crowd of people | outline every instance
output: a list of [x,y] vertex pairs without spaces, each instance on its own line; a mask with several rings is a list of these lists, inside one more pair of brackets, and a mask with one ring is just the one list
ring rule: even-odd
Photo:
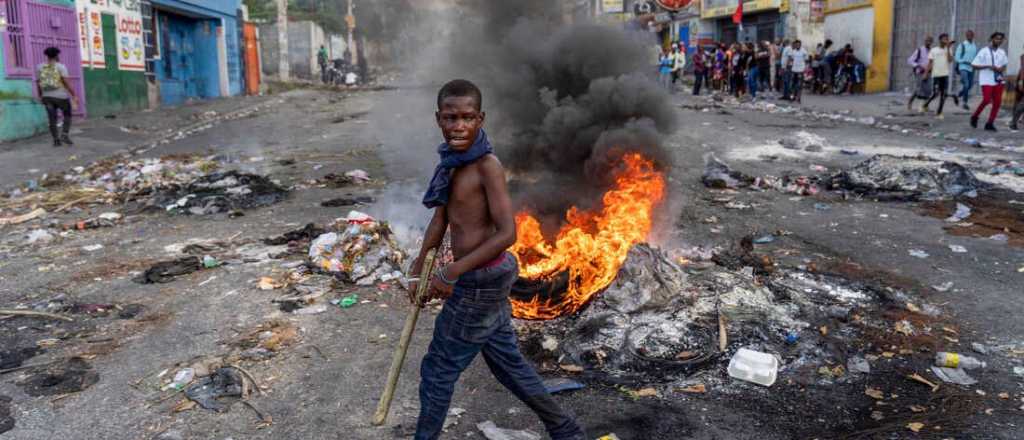
[[[676,42],[660,52],[658,59],[658,75],[660,84],[674,92],[686,69],[688,58],[692,64],[694,96],[707,89],[739,97],[747,95],[755,99],[766,96],[800,103],[805,88],[816,94],[852,94],[863,89],[858,86],[866,80],[866,65],[857,57],[851,43],[836,49],[831,39],[820,44],[810,53],[799,40],[781,40],[774,42],[768,41],[725,44],[717,43],[695,48],[688,56],[685,44]],[[908,110],[912,110],[915,100],[923,101],[920,111],[927,114],[932,103],[938,101],[936,116],[942,120],[946,99],[952,97],[954,104],[970,111],[970,93],[977,79],[983,98],[971,115],[970,124],[976,129],[984,109],[990,108],[984,130],[996,131],[994,124],[1000,110],[1006,86],[1007,54],[1001,47],[1005,39],[1005,33],[997,32],[991,34],[988,45],[980,47],[975,44],[973,31],[968,30],[963,41],[957,43],[947,34],[940,35],[937,46],[931,36],[926,37],[923,45],[913,52],[907,60],[914,74],[915,88],[907,104]],[[1017,75],[1012,87],[1017,96],[1010,125],[1010,130],[1018,130],[1018,125],[1024,114],[1024,76]],[[959,79],[959,91],[950,95],[951,79],[955,74]],[[1024,67],[1024,54],[1020,63]]]
[[[781,40],[774,42],[769,41],[726,44],[718,43],[696,48],[690,56],[694,78],[693,94],[698,95],[705,89],[728,93],[738,97],[748,95],[754,98],[765,95],[800,102],[804,88],[810,88],[811,92],[824,94],[839,93],[853,93],[856,85],[864,81],[864,65],[854,55],[852,46],[848,44],[839,49],[829,50],[834,46],[830,40],[818,45],[814,52],[808,52],[800,40]],[[659,79],[665,87],[672,90],[686,66],[687,53],[684,45],[675,43],[659,55]]]
[[[920,112],[927,113],[932,102],[938,98],[937,117],[942,120],[944,104],[948,96],[952,76],[956,74],[960,80],[959,91],[952,96],[954,104],[970,111],[969,99],[976,77],[982,93],[982,100],[971,114],[970,125],[976,129],[984,109],[990,108],[984,130],[996,132],[995,122],[1000,110],[1006,86],[1006,70],[1009,58],[1002,48],[1006,35],[1002,32],[991,33],[988,44],[980,47],[974,42],[975,36],[974,31],[968,30],[963,41],[957,43],[947,34],[940,35],[938,45],[934,45],[934,37],[927,36],[923,44],[908,57],[907,62],[912,68],[916,86],[907,104],[908,110],[913,110],[914,100],[924,100]],[[1018,130],[1019,121],[1024,114],[1024,76],[1018,74],[1013,85],[1016,97],[1010,125],[1010,130]],[[1020,61],[1024,66],[1024,54]]]

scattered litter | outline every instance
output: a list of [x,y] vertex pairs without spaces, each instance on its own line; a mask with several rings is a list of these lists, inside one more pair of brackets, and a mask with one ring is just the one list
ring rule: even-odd
[[731,377],[765,386],[771,386],[776,380],[778,368],[778,360],[774,355],[755,351],[743,348],[740,348],[732,358],[728,367],[728,372]]
[[285,245],[291,242],[295,242],[310,241],[323,234],[327,231],[318,227],[313,223],[309,223],[302,228],[297,230],[287,232],[277,237],[269,238],[263,240],[263,243],[267,245]]
[[261,277],[257,282],[257,288],[261,290],[272,290],[279,289],[285,286],[285,283],[280,282],[271,277]]
[[785,148],[789,149],[800,150],[811,152],[819,152],[823,150],[823,146],[827,143],[823,137],[806,131],[798,131],[792,135],[781,139],[777,142]]
[[866,374],[870,374],[870,366],[869,361],[864,358],[859,356],[855,356],[848,359],[847,364],[847,370],[851,373]]
[[933,289],[939,292],[945,292],[949,290],[949,289],[953,287],[954,283],[950,281],[951,282],[946,282],[939,285],[935,285],[931,286]]
[[340,207],[360,205],[371,204],[376,200],[372,197],[368,196],[347,196],[345,197],[341,197],[328,200],[321,203],[321,207]]
[[332,305],[333,304],[338,306],[342,308],[350,308],[358,302],[358,294],[353,294],[348,296],[330,301]]
[[681,388],[677,388],[674,390],[678,392],[699,394],[706,393],[707,389],[705,384],[701,383],[702,384],[697,384]]
[[918,422],[911,422],[906,425],[908,429],[912,430],[911,431],[916,433],[920,431],[925,425],[924,423]]
[[42,243],[47,243],[53,241],[56,237],[46,229],[37,229],[29,232],[26,242],[29,244]]
[[951,368],[977,369],[979,368],[987,368],[987,363],[972,357],[956,353],[946,352],[937,352],[935,356],[935,365],[940,367]]
[[989,347],[986,346],[980,343],[975,342],[971,344],[972,350],[980,354],[987,355],[990,351]]
[[721,189],[734,189],[747,186],[753,183],[754,179],[741,173],[731,170],[730,167],[713,156],[708,158],[702,177],[702,181],[704,185],[710,188]]
[[1008,242],[1009,238],[1006,234],[996,234],[989,237],[987,237],[991,240],[999,242],[1004,243]]
[[221,412],[227,411],[229,406],[217,400],[222,397],[243,397],[244,379],[241,373],[234,368],[225,367],[217,369],[212,375],[197,379],[194,384],[188,387],[185,392],[186,397],[195,402],[205,409]]
[[182,390],[195,379],[195,369],[191,368],[183,368],[176,373],[172,381],[162,388],[164,391],[172,389],[179,391]]
[[571,391],[581,389],[585,387],[583,384],[568,378],[551,378],[543,381],[544,386],[549,394],[555,394],[566,391]]
[[231,171],[204,175],[180,187],[172,187],[156,195],[153,200],[153,204],[173,213],[203,215],[229,212],[235,210],[256,208],[271,205],[284,199],[289,192],[264,176]]
[[952,252],[957,253],[968,253],[967,249],[963,246],[959,245],[948,245],[949,248]]
[[11,404],[12,400],[9,396],[0,395],[0,435],[12,429],[15,425],[15,420],[12,414]]
[[932,392],[936,392],[940,388],[939,385],[928,380],[916,373],[906,376],[912,380],[924,384],[932,388]]
[[884,393],[880,390],[873,388],[869,387],[865,389],[865,394],[868,396],[873,398],[877,400],[883,400],[884,398]]
[[292,312],[293,314],[302,315],[306,315],[319,314],[324,312],[328,309],[326,305],[321,304],[313,306],[301,308],[297,309]]
[[27,213],[16,216],[10,217],[0,218],[0,226],[7,225],[20,224],[43,216],[48,212],[42,208],[37,208]]
[[531,431],[525,430],[517,430],[505,429],[497,427],[494,422],[487,420],[476,425],[487,440],[541,440],[541,436]]
[[153,265],[133,281],[143,284],[162,283],[172,282],[175,277],[199,271],[202,267],[202,263],[198,257],[184,257],[175,260],[160,262]]
[[766,235],[753,239],[753,243],[756,244],[767,244],[771,243],[775,241],[775,237],[772,235]]
[[852,155],[850,156],[856,155],[860,155],[860,152],[856,150],[846,149],[841,149],[840,152],[844,155]]
[[87,245],[82,247],[83,250],[87,252],[92,252],[97,251],[103,249],[104,246],[101,244],[95,244],[91,245]]
[[820,202],[814,204],[814,208],[817,210],[822,211],[826,211],[831,209],[830,205],[826,203],[820,203]]
[[908,250],[909,255],[913,256],[914,257],[924,259],[929,257],[930,255],[926,252],[922,250],[914,249],[910,249],[912,250]]
[[977,380],[968,375],[964,369],[960,368],[947,368],[935,366],[931,366],[931,371],[941,380],[948,383],[952,383],[967,386],[976,384]]
[[349,171],[344,174],[345,176],[352,179],[357,182],[367,182],[371,180],[369,175],[366,171],[359,169]]
[[971,215],[971,208],[964,204],[958,202],[956,206],[955,212],[949,217],[945,219],[946,222],[957,223],[962,221],[967,218]]

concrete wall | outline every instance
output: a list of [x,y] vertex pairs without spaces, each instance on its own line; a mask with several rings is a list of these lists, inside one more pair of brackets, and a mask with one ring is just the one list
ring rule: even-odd
[[875,13],[874,8],[870,7],[844,11],[828,15],[825,20],[825,28],[824,37],[834,42],[833,50],[841,48],[847,44],[853,45],[855,56],[866,63],[873,58],[874,38],[874,19]]
[[1008,72],[1019,75],[1020,69],[1020,57],[1024,50],[1024,0],[1014,0],[1011,7],[1010,26],[1007,33],[1008,41],[1006,48],[1009,59]]
[[[341,58],[345,48],[344,38],[340,36],[330,36],[325,33],[322,28],[312,21],[288,22],[288,54],[291,78],[309,80],[318,79],[320,74],[319,67],[317,63],[317,52],[321,45],[328,49],[330,58]],[[260,52],[262,60],[262,71],[264,75],[273,76],[278,74],[280,53],[278,39],[278,27],[276,23],[259,25]]]

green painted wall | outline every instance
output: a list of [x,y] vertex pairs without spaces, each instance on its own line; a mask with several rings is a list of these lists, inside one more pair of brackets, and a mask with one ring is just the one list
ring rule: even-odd
[[116,47],[116,24],[113,15],[103,14],[102,18],[105,58],[106,67],[102,69],[84,68],[84,77],[87,109],[90,117],[98,117],[123,112],[143,109],[148,106],[148,94],[145,73],[118,70]]
[[44,108],[38,103],[33,98],[31,81],[23,79],[7,79],[3,59],[3,44],[0,44],[0,141],[6,141],[29,137],[47,131],[48,122]]

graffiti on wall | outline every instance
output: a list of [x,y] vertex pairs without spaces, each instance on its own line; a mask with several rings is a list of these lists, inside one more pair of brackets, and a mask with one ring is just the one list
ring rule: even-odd
[[[106,68],[105,49],[106,44],[112,44],[116,46],[117,65],[119,70],[130,71],[145,71],[145,52],[142,31],[142,19],[139,0],[80,0],[75,3],[79,19],[80,41],[83,67]],[[113,17],[115,25],[115,42],[105,42],[103,38],[102,15],[109,15]]]

